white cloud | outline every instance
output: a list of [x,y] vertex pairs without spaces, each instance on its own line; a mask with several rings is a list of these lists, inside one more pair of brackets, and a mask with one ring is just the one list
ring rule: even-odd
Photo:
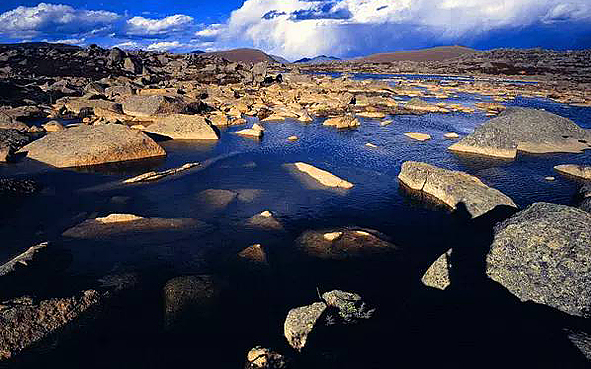
[[126,34],[131,35],[145,36],[150,35],[158,35],[167,34],[173,32],[177,32],[182,30],[193,22],[193,18],[186,15],[177,14],[172,16],[166,17],[162,19],[150,19],[142,17],[134,17],[128,20],[127,21],[127,25]]
[[20,6],[15,9],[0,14],[0,34],[7,34],[14,38],[23,37],[34,37],[40,35],[61,35],[78,34],[91,31],[99,27],[111,24],[119,18],[119,15],[106,11],[94,11],[75,9],[72,6],[41,3],[34,7],[30,7]]
[[86,44],[86,39],[84,38],[80,38],[82,39],[60,39],[62,40],[50,41],[54,43],[68,44],[73,45],[82,46]]
[[128,41],[124,42],[111,46],[111,48],[115,48],[116,47],[122,49],[130,50],[131,49],[137,49],[141,48],[141,45],[138,43],[134,41]]
[[153,51],[166,51],[183,47],[187,46],[177,41],[164,41],[162,42],[152,43],[146,47],[146,50]]
[[200,37],[198,38],[208,39],[215,38],[219,36],[226,30],[226,26],[222,24],[212,24],[199,31],[195,32],[195,36]]

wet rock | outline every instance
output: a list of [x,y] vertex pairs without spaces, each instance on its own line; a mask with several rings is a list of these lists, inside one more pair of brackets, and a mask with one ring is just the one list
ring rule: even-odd
[[270,349],[261,347],[262,346],[256,346],[247,353],[245,369],[288,369],[290,366],[290,361],[283,355]]
[[299,138],[297,136],[293,135],[294,136],[289,136],[288,139],[290,141],[297,141]]
[[448,132],[450,133],[446,133],[445,132],[444,137],[450,139],[455,139],[459,138],[459,135],[457,133],[453,132]]
[[196,275],[179,277],[169,280],[164,287],[164,300],[165,310],[164,323],[166,328],[170,330],[181,329],[188,329],[192,327],[198,327],[194,324],[205,323],[218,315],[219,308],[221,304],[222,293],[224,288],[223,282],[211,275]]
[[405,133],[406,136],[413,139],[420,141],[426,141],[431,139],[431,137],[429,134],[414,132]]
[[309,164],[298,162],[291,165],[299,171],[304,173],[311,177],[319,183],[324,186],[329,187],[333,187],[347,189],[354,187],[352,183],[338,177],[329,172],[319,169]]
[[62,235],[65,237],[86,239],[115,236],[133,232],[179,229],[186,228],[198,228],[205,227],[205,224],[194,219],[186,218],[145,218],[131,214],[110,214],[110,215],[93,219],[89,219],[65,231]]
[[195,167],[200,165],[200,163],[187,163],[182,166],[177,168],[174,168],[163,171],[158,172],[154,171],[149,172],[127,179],[122,182],[124,183],[130,183],[147,182],[154,181],[159,179],[177,174]]
[[517,208],[514,202],[507,196],[495,189],[487,186],[477,178],[463,172],[446,170],[425,163],[408,161],[403,164],[398,179],[411,190],[423,192],[432,196],[454,209],[460,203],[464,203],[468,211],[474,218],[493,210],[495,207],[504,205]]
[[369,258],[394,253],[398,248],[387,240],[385,236],[376,231],[368,231],[360,229],[339,229],[327,231],[305,231],[296,241],[297,248],[306,255],[322,259],[340,260]]
[[445,253],[440,256],[428,269],[421,278],[421,282],[425,285],[429,287],[436,288],[441,290],[445,290],[451,283],[450,277],[451,263],[451,258],[452,248]]
[[276,230],[283,230],[283,226],[278,220],[274,218],[273,214],[269,211],[264,211],[259,214],[257,214],[252,217],[248,219],[247,223],[249,226],[263,229]]
[[264,128],[261,126],[255,123],[253,125],[251,129],[246,129],[235,132],[236,134],[244,136],[259,138],[263,136],[264,132]]
[[215,130],[208,124],[204,117],[196,115],[172,114],[165,117],[157,119],[154,124],[149,125],[144,131],[157,134],[175,139],[187,139],[210,140],[217,140],[219,137]]
[[347,115],[339,117],[331,118],[324,121],[323,124],[325,126],[333,126],[338,129],[342,129],[353,128],[359,126],[360,124],[359,120],[355,116],[351,115]]
[[75,296],[64,298],[54,298],[37,302],[30,297],[22,297],[0,303],[0,360],[9,359],[38,343],[49,336],[62,330],[66,325],[75,324],[76,320],[93,308],[98,307],[102,300],[101,294],[93,290],[87,290]]
[[470,134],[448,148],[453,151],[472,153],[498,157],[515,158],[517,151],[536,153],[566,152],[579,153],[588,148],[591,141],[591,134],[568,119],[544,111],[526,108],[511,108],[507,109],[497,117],[492,119],[480,126],[471,134]]
[[264,265],[268,264],[266,253],[260,244],[255,244],[241,251],[238,255],[241,259],[245,260],[252,263]]
[[523,301],[530,301],[550,306],[572,315],[587,316],[591,305],[591,242],[591,214],[576,208],[548,203],[536,203],[495,227],[495,236],[486,260],[486,274]]
[[128,115],[140,117],[149,117],[157,115],[177,114],[189,112],[189,106],[181,98],[168,96],[154,95],[152,96],[129,96],[122,102],[123,112]]
[[220,210],[224,209],[231,203],[235,200],[238,194],[235,192],[229,190],[217,189],[208,189],[200,192],[197,196],[198,203],[202,206],[204,206],[210,210]]
[[565,165],[560,165],[553,167],[556,171],[562,174],[566,174],[572,176],[577,177],[588,180],[591,180],[591,166],[578,165],[572,164],[567,164]]
[[74,167],[141,159],[166,155],[165,151],[154,141],[143,133],[121,125],[112,124],[93,126],[80,126],[53,133],[31,143],[22,148],[21,152],[27,152],[27,157],[57,167]]

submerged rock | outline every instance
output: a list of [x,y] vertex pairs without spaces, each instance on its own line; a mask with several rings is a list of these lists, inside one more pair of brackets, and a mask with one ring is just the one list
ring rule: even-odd
[[421,281],[424,285],[442,290],[445,290],[451,283],[450,277],[451,263],[451,257],[452,249],[447,251],[447,252],[443,254],[430,266],[421,279]]
[[572,164],[567,164],[565,165],[559,165],[554,167],[555,170],[562,174],[566,174],[588,180],[591,180],[591,166],[578,165]]
[[309,256],[325,259],[342,260],[371,257],[392,253],[396,251],[397,247],[386,240],[384,236],[375,231],[366,232],[365,230],[345,229],[341,229],[328,232],[318,231],[305,231],[296,241],[298,249]]
[[398,179],[412,190],[423,192],[433,196],[454,209],[460,202],[465,204],[469,213],[475,218],[492,210],[499,205],[504,205],[517,208],[515,204],[510,198],[499,191],[484,184],[477,178],[463,172],[446,170],[425,163],[408,161],[403,164]]
[[163,148],[143,133],[121,125],[112,124],[93,126],[79,126],[50,134],[23,147],[20,151],[26,152],[29,158],[60,168],[84,166],[162,156],[167,155]]
[[148,126],[144,131],[161,135],[174,139],[182,139],[191,140],[195,139],[200,140],[215,140],[219,139],[219,135],[216,132],[207,122],[204,117],[196,115],[172,114],[165,117],[156,119],[155,123]]
[[38,190],[39,186],[37,183],[32,180],[22,180],[7,178],[0,178],[0,195],[7,195],[11,196],[18,195],[32,194]]
[[470,134],[448,148],[453,151],[472,153],[505,158],[515,158],[518,151],[533,153],[570,152],[578,153],[591,148],[591,133],[580,127],[570,120],[554,114],[539,110],[524,108],[509,108],[498,116],[481,125],[471,134]]
[[203,191],[202,191],[197,195],[197,199],[200,205],[206,207],[211,210],[221,210],[227,207],[231,203],[235,200],[238,195],[237,193],[229,190],[217,189],[208,189]]
[[545,203],[536,203],[495,227],[495,236],[486,260],[486,272],[489,277],[502,285],[523,301],[530,301],[550,306],[572,315],[587,316],[591,307],[591,221],[591,214],[568,206]]
[[348,189],[352,188],[354,185],[351,183],[332,174],[332,173],[319,169],[309,164],[298,162],[293,164],[296,169],[308,175],[324,186]]

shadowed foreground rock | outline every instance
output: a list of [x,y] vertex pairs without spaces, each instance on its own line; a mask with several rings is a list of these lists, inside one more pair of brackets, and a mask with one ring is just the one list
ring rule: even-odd
[[486,272],[489,277],[502,285],[523,301],[530,301],[550,306],[567,313],[578,316],[588,316],[591,303],[591,214],[576,208],[548,203],[536,203],[495,227],[494,240],[486,259]]
[[449,286],[451,282],[450,278],[451,260],[452,248],[443,254],[435,261],[433,263],[424,274],[420,281],[424,284],[429,287],[436,288],[441,290],[445,290]]
[[80,126],[53,133],[31,143],[21,149],[30,158],[59,168],[84,166],[164,156],[166,152],[155,142],[145,134],[122,125],[114,124],[93,126]]
[[486,213],[500,205],[504,205],[517,208],[512,199],[495,189],[487,186],[477,178],[463,172],[446,170],[425,163],[408,161],[403,164],[398,179],[412,190],[424,192],[436,198],[454,209],[461,202],[465,204],[470,214],[474,218]]
[[251,349],[248,353],[246,362],[245,369],[287,369],[291,367],[289,361],[286,357],[279,353],[264,347],[258,346]]
[[509,158],[515,158],[518,151],[533,153],[567,152],[578,153],[591,148],[591,133],[580,127],[570,120],[554,114],[539,110],[524,108],[509,108],[498,116],[481,125],[471,134],[449,147],[449,150],[491,156]]

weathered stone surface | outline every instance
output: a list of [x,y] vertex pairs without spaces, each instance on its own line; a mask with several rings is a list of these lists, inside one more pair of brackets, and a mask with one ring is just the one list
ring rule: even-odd
[[413,139],[420,141],[426,141],[431,139],[431,137],[429,134],[414,132],[405,133],[406,136]]
[[298,249],[309,256],[325,259],[343,260],[378,256],[395,252],[398,248],[386,240],[384,236],[374,231],[369,232],[358,229],[339,229],[327,231],[306,231],[295,241]]
[[10,160],[15,152],[32,141],[33,137],[29,134],[19,131],[15,129],[0,129],[0,162],[2,162]]
[[164,115],[182,113],[188,112],[188,106],[182,99],[175,97],[156,95],[151,96],[130,96],[125,99],[122,104],[123,112],[128,115],[140,117],[149,117],[157,115]]
[[29,248],[24,252],[18,255],[4,264],[0,266],[0,277],[7,275],[15,271],[19,267],[26,267],[31,260],[33,260],[38,253],[46,248],[49,244],[46,242],[33,246]]
[[351,183],[332,174],[332,173],[322,170],[311,165],[306,163],[298,162],[293,164],[296,169],[308,175],[324,186],[348,189],[352,188],[354,185]]
[[513,207],[517,207],[510,198],[499,191],[484,184],[477,178],[468,174],[457,171],[452,171],[436,167],[425,163],[408,161],[403,164],[398,179],[412,190],[424,192],[436,198],[454,209],[461,202],[465,204],[469,213],[474,217],[484,214],[500,205],[505,205]]
[[565,174],[581,178],[588,180],[591,180],[591,166],[578,165],[572,164],[568,164],[564,165],[559,165],[554,167],[555,170],[562,174]]
[[93,126],[79,126],[50,134],[22,148],[21,151],[26,152],[29,158],[43,162],[56,167],[73,167],[140,159],[152,157],[165,156],[166,152],[155,142],[143,133],[122,125],[112,124]]
[[300,352],[306,345],[309,335],[319,321],[322,315],[328,307],[324,302],[318,302],[311,305],[297,308],[290,310],[284,323],[284,335],[291,346]]
[[267,264],[267,258],[266,254],[264,250],[260,244],[255,244],[241,251],[238,255],[241,259],[254,263],[259,264]]
[[76,296],[65,298],[54,298],[37,302],[29,297],[23,297],[0,303],[0,360],[8,359],[28,348],[61,329],[68,324],[73,322],[91,308],[97,306],[102,300],[101,296],[95,290],[87,290]]
[[587,360],[591,361],[591,336],[589,333],[582,331],[566,330],[567,336],[571,342],[587,359]]
[[251,129],[246,129],[235,132],[236,134],[244,136],[259,138],[263,136],[264,132],[264,128],[258,124],[254,123]]
[[591,223],[591,214],[576,208],[548,203],[536,203],[495,227],[495,236],[486,260],[486,272],[489,277],[502,285],[523,301],[530,301],[550,306],[572,315],[587,316],[591,305]]
[[283,355],[275,351],[260,346],[256,346],[247,353],[245,369],[289,369],[290,361]]
[[470,134],[448,148],[453,151],[472,153],[498,157],[515,158],[517,151],[533,153],[568,152],[578,153],[590,148],[591,134],[568,119],[544,111],[526,108],[509,108],[497,117],[492,119],[480,126],[471,134]]
[[159,230],[166,230],[183,228],[204,226],[204,223],[188,218],[145,218],[130,214],[110,214],[109,216],[89,219],[64,232],[63,236],[67,237],[84,239],[106,237],[119,235],[131,232],[135,232]]
[[166,329],[172,329],[183,328],[183,323],[210,319],[216,315],[220,305],[223,288],[223,284],[216,277],[209,275],[196,275],[179,277],[169,280],[164,287],[164,296],[165,314],[164,321]]
[[429,112],[438,113],[444,113],[449,112],[449,110],[427,102],[418,98],[413,98],[405,104],[405,108],[409,110],[424,113],[431,113]]
[[426,286],[436,288],[441,290],[445,290],[451,283],[450,277],[451,263],[451,258],[452,248],[445,253],[440,256],[428,269],[424,274],[421,279],[422,283]]
[[327,305],[337,309],[339,318],[337,324],[354,324],[371,318],[375,312],[375,309],[369,307],[363,300],[361,296],[355,293],[347,292],[339,290],[334,290],[321,295]]
[[339,129],[343,129],[352,128],[359,126],[360,124],[359,120],[355,116],[351,115],[345,115],[343,116],[326,119],[323,123],[324,126],[333,126]]
[[188,139],[211,140],[217,140],[219,137],[215,130],[208,124],[204,117],[196,115],[172,114],[165,117],[157,119],[154,124],[149,125],[144,131],[157,134],[175,139]]
[[283,230],[283,226],[273,215],[270,211],[264,211],[259,214],[257,214],[252,217],[248,219],[247,223],[249,226],[263,229],[276,230]]
[[65,128],[62,124],[57,121],[50,121],[44,124],[43,123],[43,128],[48,132],[55,132],[60,131],[65,129]]
[[75,112],[73,113],[79,114],[86,109],[93,109],[93,110],[98,108],[115,113],[120,114],[123,112],[122,109],[121,104],[115,103],[111,101],[96,99],[74,98],[68,98],[64,101],[64,105],[68,111]]
[[12,117],[9,115],[5,113],[0,111],[0,129],[14,129],[20,131],[27,131],[29,127],[25,124],[16,120]]
[[182,166],[177,168],[174,168],[163,171],[158,172],[154,171],[149,172],[124,180],[123,183],[130,183],[147,182],[154,181],[159,179],[177,174],[195,167],[200,165],[200,163],[187,163]]

